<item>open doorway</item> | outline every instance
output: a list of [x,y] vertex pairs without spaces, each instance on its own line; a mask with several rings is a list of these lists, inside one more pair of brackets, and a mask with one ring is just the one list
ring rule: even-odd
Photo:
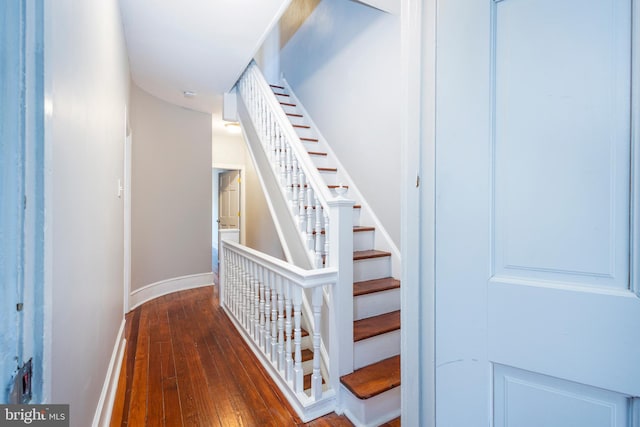
[[242,189],[242,182],[243,168],[238,166],[230,166],[226,167],[214,167],[212,175],[212,188],[213,192],[212,199],[212,271],[217,274],[218,270],[220,241],[223,239],[235,241],[240,243],[242,238],[243,222],[243,216],[242,212],[244,204],[243,202],[244,196]]

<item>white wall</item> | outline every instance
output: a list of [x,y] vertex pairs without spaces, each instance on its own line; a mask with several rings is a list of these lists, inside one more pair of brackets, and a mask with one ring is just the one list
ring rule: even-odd
[[[400,246],[400,182],[401,176],[400,113],[400,21],[398,17],[355,2],[342,0],[322,0],[281,51],[281,68],[286,78],[357,185],[397,245]],[[305,7],[300,1],[295,0],[291,7]],[[291,27],[283,21],[281,28]],[[297,14],[288,12],[284,16]]]
[[125,106],[128,102],[129,71],[117,0],[56,0],[45,2],[45,155],[46,263],[45,280],[48,299],[45,339],[50,350],[44,401],[70,404],[72,426],[83,427],[91,424],[122,318],[123,308],[123,199],[117,197],[117,179],[123,177],[123,151],[125,132]]
[[155,97],[132,84],[131,91],[132,169],[132,291],[165,280],[196,274],[211,272],[211,219],[212,199],[211,163],[211,115],[179,107]]

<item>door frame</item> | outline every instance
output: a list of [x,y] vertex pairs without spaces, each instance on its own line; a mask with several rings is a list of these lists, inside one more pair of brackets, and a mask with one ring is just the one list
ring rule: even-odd
[[403,325],[401,333],[401,414],[403,422],[409,425],[435,426],[435,199],[435,85],[437,0],[401,0],[401,104],[402,112],[401,151],[402,171],[401,192],[401,250],[402,256],[401,321]]
[[124,287],[123,310],[126,315],[130,310],[132,255],[131,246],[132,245],[131,234],[131,225],[132,217],[131,200],[132,154],[132,134],[129,125],[128,109],[126,104],[123,112],[125,112],[124,147],[124,173],[122,185],[119,189],[119,194],[124,193],[123,207],[124,219],[123,229],[124,249],[124,254],[123,277]]
[[[238,170],[240,174],[240,212],[241,212],[239,225],[240,231],[240,243],[244,245],[246,242],[245,229],[246,231],[246,217],[245,213],[246,205],[246,196],[245,181],[246,183],[245,165],[241,164],[218,163],[214,162],[212,164],[212,174],[217,170]],[[219,212],[212,209],[212,222],[218,219],[219,215]],[[219,195],[218,191],[219,187],[217,186],[211,190],[215,192],[216,199]],[[215,236],[211,235],[212,239]],[[218,210],[219,208],[219,201],[218,203]]]

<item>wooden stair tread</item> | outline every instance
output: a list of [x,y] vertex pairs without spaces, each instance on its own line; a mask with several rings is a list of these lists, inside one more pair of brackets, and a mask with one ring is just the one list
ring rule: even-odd
[[289,97],[290,97],[290,95],[285,93],[274,92],[274,95],[278,96]]
[[280,89],[284,90],[286,88],[284,87],[279,85],[271,84],[269,85],[271,88]]
[[363,207],[360,205],[354,205],[353,208],[356,209],[360,209]]
[[319,140],[315,138],[300,137],[300,139],[301,141],[312,142],[316,143],[320,141]]
[[302,114],[292,113],[286,113],[287,116],[293,117],[297,117],[302,118],[303,116]]
[[352,393],[360,399],[368,399],[399,386],[400,386],[400,356],[394,356],[389,358],[357,370],[350,374],[341,377],[341,383]]
[[[314,353],[309,349],[302,349],[301,354],[302,358],[302,362],[305,362],[309,361],[313,359]],[[295,352],[293,352],[292,355],[292,359],[296,360],[295,359]]]
[[310,129],[310,126],[308,125],[293,124],[292,126],[295,128]]
[[337,168],[319,167],[317,169],[322,172],[337,172]]
[[386,277],[388,278],[377,279],[365,281],[354,283],[353,290],[354,288],[354,296],[363,295],[378,292],[394,289],[400,288],[400,281],[391,277]]
[[281,105],[287,106],[296,107],[296,104],[283,102],[280,102]]
[[353,228],[353,232],[360,232],[375,231],[375,227],[367,226],[354,226]]
[[375,250],[366,250],[362,251],[354,251],[353,259],[356,260],[370,259],[372,258],[387,257],[392,256],[390,252]]
[[327,156],[327,153],[325,152],[319,152],[309,151],[308,153],[309,155],[322,156]]
[[354,334],[354,342],[360,341],[366,339],[379,335],[400,329],[400,310],[391,312],[355,321],[353,326]]

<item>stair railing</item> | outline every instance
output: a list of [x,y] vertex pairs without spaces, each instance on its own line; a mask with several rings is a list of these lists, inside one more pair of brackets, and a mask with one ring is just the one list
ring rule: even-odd
[[[282,218],[272,202],[268,203],[277,228],[287,221],[296,226],[298,247],[306,248],[306,263],[300,267],[335,270],[335,285],[327,287],[323,297],[322,313],[327,313],[324,320],[317,319],[316,306],[318,295],[314,289],[311,297],[308,292],[302,291],[303,306],[314,312],[304,318],[314,337],[319,336],[323,363],[327,367],[328,383],[325,387],[335,393],[335,404],[340,405],[340,376],[353,371],[353,207],[355,202],[344,197],[346,188],[340,187],[333,193],[325,183],[275,95],[256,64],[252,61],[237,82],[239,116],[252,156],[257,163],[255,149],[247,134],[255,134],[260,144],[261,156],[268,159],[272,182],[277,182],[283,207],[286,201],[289,219]],[[261,182],[268,198],[277,197],[265,183],[266,177],[261,177]],[[312,397],[318,400],[321,396],[317,388]],[[279,231],[281,240],[290,238]],[[288,245],[284,241],[285,253]],[[258,169],[259,174],[266,173]]]
[[[268,255],[231,241],[225,240],[221,242],[220,282],[225,285],[220,288],[220,298],[230,318],[284,392],[303,418],[310,419],[331,411],[335,400],[335,393],[329,386],[324,392],[321,368],[321,338],[319,329],[311,333],[313,357],[309,395],[305,392],[302,353],[302,301],[305,290],[310,290],[312,297],[311,301],[315,325],[322,324],[323,287],[334,287],[337,281],[337,270],[332,268],[305,270]],[[330,400],[331,406],[323,410],[322,400]]]

